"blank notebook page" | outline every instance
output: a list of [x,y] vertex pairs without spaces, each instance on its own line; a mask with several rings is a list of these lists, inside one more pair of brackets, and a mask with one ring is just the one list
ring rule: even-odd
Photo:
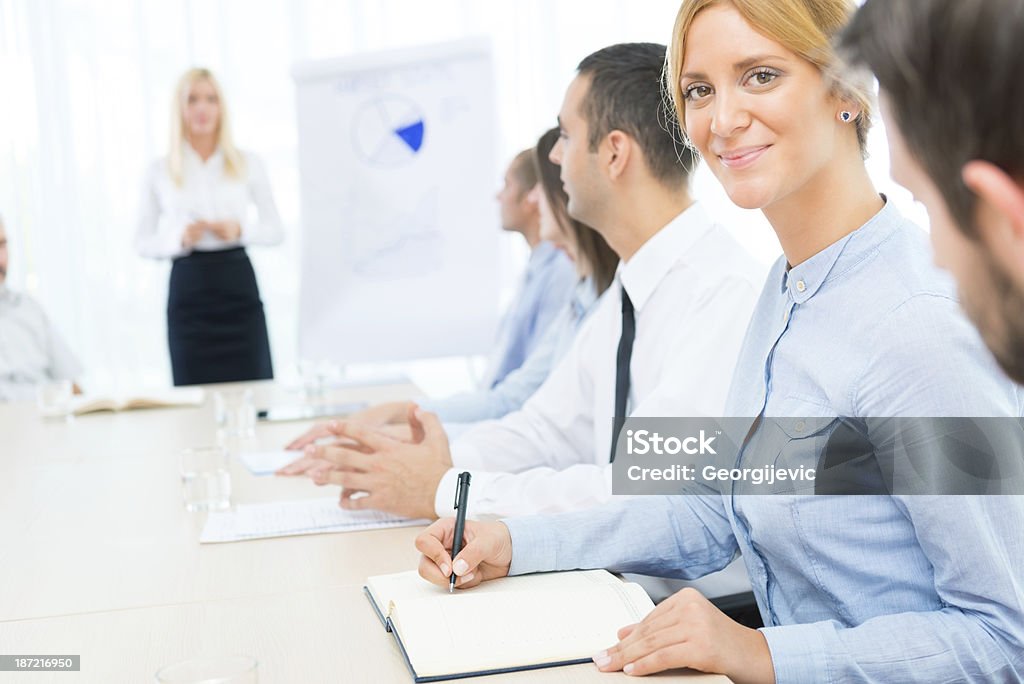
[[618,582],[614,584],[588,584],[562,591],[500,592],[473,594],[471,589],[461,593],[396,602],[392,617],[416,674],[420,677],[507,668],[585,658],[616,643],[618,628],[641,621],[653,607],[651,600],[639,585]]

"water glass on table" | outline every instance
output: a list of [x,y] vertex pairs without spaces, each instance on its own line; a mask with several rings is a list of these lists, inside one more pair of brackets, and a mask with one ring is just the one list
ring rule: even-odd
[[228,454],[227,450],[221,446],[211,446],[186,449],[181,454],[180,472],[182,481],[184,505],[187,511],[191,512],[224,510],[230,507],[231,483]]
[[307,401],[317,402],[323,399],[325,395],[328,381],[336,371],[330,362],[304,359],[299,361],[299,373],[302,379],[303,395]]
[[252,437],[255,433],[256,413],[252,390],[247,388],[242,390],[222,390],[214,393],[215,420],[218,426],[227,436],[236,437]]
[[73,393],[73,383],[69,380],[57,380],[43,383],[38,386],[36,394],[38,407],[43,417],[48,418],[66,418],[70,416]]

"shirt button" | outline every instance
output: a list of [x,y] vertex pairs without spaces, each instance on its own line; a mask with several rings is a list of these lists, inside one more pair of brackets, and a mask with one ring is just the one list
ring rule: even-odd
[[804,281],[803,280],[799,280],[796,284],[797,290],[802,293],[806,290],[806,285]]
[[806,427],[806,423],[802,420],[795,423],[794,428],[796,432],[800,433],[804,431]]

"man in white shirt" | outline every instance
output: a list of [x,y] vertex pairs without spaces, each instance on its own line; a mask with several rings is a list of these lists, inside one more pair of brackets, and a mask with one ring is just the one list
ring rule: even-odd
[[472,515],[511,515],[581,509],[610,499],[613,416],[721,416],[736,357],[765,271],[724,229],[714,224],[688,194],[688,177],[697,162],[689,149],[675,143],[662,116],[661,76],[665,47],[652,44],[621,44],[587,56],[568,90],[558,119],[563,136],[551,155],[560,166],[573,217],[594,227],[622,259],[616,279],[568,353],[522,409],[499,420],[478,424],[450,447],[434,415],[415,409],[409,413],[414,438],[411,444],[391,439],[363,425],[336,422],[334,433],[360,443],[357,449],[338,444],[310,448],[307,452],[334,464],[334,469],[317,474],[317,482],[340,484],[344,508],[376,508],[416,517],[451,515],[458,471],[473,471],[468,508]]
[[0,217],[0,401],[11,401],[31,399],[38,384],[54,380],[74,380],[81,372],[80,366],[37,302],[26,294],[13,292],[5,287],[9,261],[8,244],[5,226]]

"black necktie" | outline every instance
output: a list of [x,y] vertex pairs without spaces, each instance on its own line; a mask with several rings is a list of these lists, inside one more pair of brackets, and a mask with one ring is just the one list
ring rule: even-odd
[[622,287],[621,296],[621,333],[617,351],[616,366],[615,403],[610,461],[614,461],[616,447],[619,435],[626,419],[627,402],[630,388],[630,365],[635,335],[635,322],[633,305],[626,291]]

